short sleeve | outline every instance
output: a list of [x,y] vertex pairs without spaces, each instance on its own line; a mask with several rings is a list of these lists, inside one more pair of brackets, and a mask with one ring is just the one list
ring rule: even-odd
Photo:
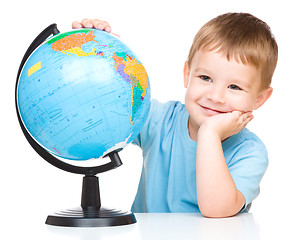
[[152,99],[150,107],[150,110],[146,121],[140,132],[137,136],[132,142],[132,144],[138,145],[139,147],[143,148],[145,142],[148,141],[151,134],[154,129],[154,127],[158,122],[159,121],[164,109],[165,107],[166,109],[166,104],[163,104],[156,100],[157,99]]
[[259,195],[260,191],[260,183],[267,169],[268,165],[268,158],[266,149],[264,145],[253,140],[249,140],[244,142],[236,149],[236,153],[231,160],[228,165],[229,170],[232,177],[235,183],[237,190],[241,192],[245,198],[245,207],[240,211],[244,211],[247,206]]

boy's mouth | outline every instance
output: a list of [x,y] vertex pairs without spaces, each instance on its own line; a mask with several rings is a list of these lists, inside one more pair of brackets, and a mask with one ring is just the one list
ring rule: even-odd
[[223,112],[215,109],[210,108],[200,105],[203,110],[206,114],[211,116],[219,114],[225,113],[227,112]]

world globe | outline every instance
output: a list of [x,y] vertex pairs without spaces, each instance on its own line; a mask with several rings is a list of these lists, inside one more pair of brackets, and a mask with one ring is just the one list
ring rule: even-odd
[[[120,167],[122,163],[118,153],[138,135],[146,120],[150,107],[150,89],[149,80],[144,67],[132,51],[118,38],[106,32],[93,29],[84,29],[74,30],[64,33],[60,33],[56,24],[51,24],[40,33],[33,41],[27,50],[21,62],[17,76],[15,92],[15,100],[18,119],[22,130],[26,138],[35,151],[45,160],[57,168],[69,172],[84,175],[81,196],[81,206],[56,212],[47,217],[46,224],[55,226],[78,227],[100,227],[124,225],[136,223],[136,218],[132,212],[110,208],[102,207],[101,202],[98,177],[95,175]],[[110,162],[105,163],[101,158],[109,156]],[[91,160],[96,158],[96,164]]]
[[105,156],[111,152],[122,149],[138,135],[146,120],[150,106],[150,86],[147,74],[142,64],[132,51],[121,41],[116,37],[106,32],[94,29],[80,29],[54,35],[45,41],[29,56],[20,73],[16,89],[17,105],[21,120],[26,129],[34,140],[48,152],[63,159],[74,160],[84,160],[97,159]]

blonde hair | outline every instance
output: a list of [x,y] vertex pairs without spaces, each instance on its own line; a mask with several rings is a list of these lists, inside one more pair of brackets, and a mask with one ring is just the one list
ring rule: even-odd
[[247,13],[226,13],[215,18],[206,23],[199,31],[194,38],[188,57],[188,65],[190,69],[194,54],[201,49],[206,49],[210,51],[216,50],[226,55],[227,59],[234,58],[236,61],[240,61],[244,64],[251,64],[261,71],[261,90],[268,88],[270,86],[273,74],[277,63],[278,53],[278,47],[274,37],[271,32],[270,28],[266,23],[252,15]]

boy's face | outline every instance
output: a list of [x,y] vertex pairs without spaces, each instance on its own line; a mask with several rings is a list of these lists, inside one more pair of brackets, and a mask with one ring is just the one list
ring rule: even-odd
[[196,126],[191,126],[197,130],[205,119],[215,115],[234,111],[251,112],[255,109],[259,108],[270,96],[272,92],[272,87],[264,91],[259,91],[260,87],[261,77],[260,71],[252,65],[239,62],[232,58],[228,61],[225,55],[219,52],[203,50],[199,50],[194,56],[190,69],[187,63],[185,64],[184,75],[184,85],[187,89],[185,97],[185,104],[190,116],[190,122]]

